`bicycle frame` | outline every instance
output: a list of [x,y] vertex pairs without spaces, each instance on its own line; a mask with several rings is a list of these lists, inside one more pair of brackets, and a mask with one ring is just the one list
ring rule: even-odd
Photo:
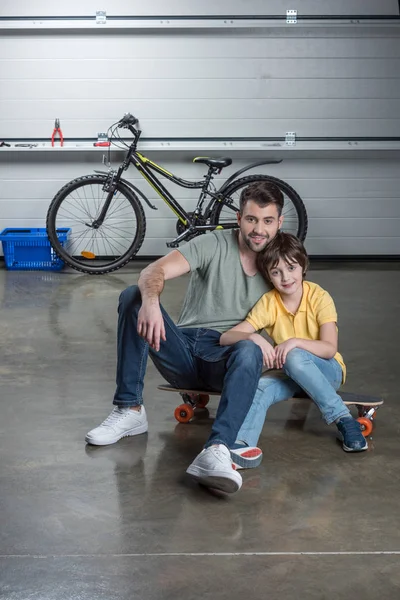
[[[183,224],[187,226],[191,224],[192,220],[190,216],[182,207],[172,195],[152,172],[153,171],[162,175],[172,182],[181,187],[189,189],[202,189],[195,210],[195,214],[200,214],[205,198],[208,194],[213,199],[218,196],[208,190],[209,184],[213,177],[213,171],[211,168],[203,180],[192,182],[183,179],[176,176],[135,150],[130,159],[131,162],[144,178],[150,184]],[[212,226],[205,226],[202,228],[212,229]],[[209,207],[213,203],[211,199]]]
[[[211,215],[211,208],[216,200],[221,200],[222,194],[230,183],[242,173],[256,166],[282,162],[280,161],[260,161],[241,169],[232,175],[215,193],[208,189],[215,173],[222,172],[218,168],[210,166],[203,180],[191,182],[176,176],[148,158],[136,150],[141,131],[131,126],[127,126],[135,138],[130,147],[124,160],[116,172],[107,173],[108,177],[103,189],[109,193],[98,218],[91,226],[96,229],[101,226],[111,203],[113,195],[124,171],[132,164],[174,213],[186,229],[172,242],[173,246],[194,232],[208,231],[216,229],[229,229],[237,227],[236,222],[219,225],[203,224]],[[192,213],[188,214],[152,171],[158,173],[177,185],[189,189],[202,189],[195,209]],[[151,208],[157,210],[155,206],[150,203],[144,194],[128,181],[121,179],[125,184],[137,192]],[[203,215],[202,208],[207,195],[211,198]],[[197,224],[198,216],[203,222]]]
[[[214,174],[220,170],[210,167],[203,181],[199,181],[191,182],[178,177],[135,150],[130,159],[131,162],[135,167],[178,217],[185,226],[191,223],[190,217],[151,171],[151,169],[164,176],[175,184],[186,188],[202,190],[195,209],[194,214],[200,214],[206,196],[210,196],[211,200],[204,213],[204,217],[208,219],[213,200],[221,198],[221,193],[225,191],[229,184],[240,175],[244,172],[257,166],[268,164],[276,164],[281,162],[281,160],[273,161],[259,161],[243,168],[231,175],[227,181],[214,193],[209,190],[209,186]],[[197,225],[195,229],[207,230],[215,228],[210,225]],[[233,226],[229,225],[223,228],[230,228]]]

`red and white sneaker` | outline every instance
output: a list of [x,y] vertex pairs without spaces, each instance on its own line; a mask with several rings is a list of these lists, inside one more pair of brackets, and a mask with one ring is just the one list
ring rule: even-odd
[[237,469],[250,469],[259,466],[262,461],[263,453],[261,449],[257,447],[243,446],[235,448],[230,448],[230,452],[233,463]]
[[208,447],[199,454],[188,468],[186,472],[199,483],[208,488],[224,492],[228,494],[232,494],[240,490],[242,483],[242,476],[236,471],[232,461],[230,451],[224,444],[219,444]]

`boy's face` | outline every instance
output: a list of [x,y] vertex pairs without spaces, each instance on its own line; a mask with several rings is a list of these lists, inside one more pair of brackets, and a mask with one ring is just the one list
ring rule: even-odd
[[250,249],[257,253],[263,250],[269,241],[274,238],[283,222],[283,216],[279,217],[277,206],[275,204],[271,204],[261,207],[250,199],[244,206],[242,215],[238,214],[237,218],[243,240]]
[[288,296],[292,296],[302,288],[303,272],[301,265],[297,262],[293,260],[289,262],[281,258],[276,266],[268,268],[268,274],[271,282],[281,295]]

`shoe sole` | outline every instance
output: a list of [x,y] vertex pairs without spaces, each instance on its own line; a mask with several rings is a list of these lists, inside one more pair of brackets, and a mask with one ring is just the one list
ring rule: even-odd
[[338,434],[338,439],[341,441],[343,450],[346,452],[360,452],[364,451],[368,449],[368,443],[366,439],[364,437],[365,442],[365,446],[361,448],[356,449],[347,447],[344,443],[343,437],[341,433],[339,436]]
[[148,432],[148,423],[134,428],[125,432],[120,435],[108,440],[109,441],[92,439],[89,435],[86,435],[85,440],[88,444],[99,446],[107,445],[111,445],[115,443],[121,439],[125,437],[137,435]]
[[344,443],[342,443],[342,447],[344,451],[349,452],[360,452],[364,451],[368,449],[368,444],[366,440],[366,443],[364,447],[355,449],[347,447]]
[[242,483],[242,477],[232,469],[233,478],[227,476],[226,472],[220,471],[214,471],[211,476],[209,471],[201,468],[201,467],[190,465],[186,472],[189,475],[202,485],[208,488],[223,492],[229,494],[233,494],[240,490]]
[[263,452],[259,449],[255,449],[245,448],[243,450],[241,449],[230,450],[231,456],[233,463],[237,469],[249,469],[257,467],[261,464],[263,456]]

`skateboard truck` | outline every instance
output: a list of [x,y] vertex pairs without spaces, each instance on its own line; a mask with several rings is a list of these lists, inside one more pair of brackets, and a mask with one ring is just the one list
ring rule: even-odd
[[159,385],[158,389],[165,391],[174,391],[179,393],[184,403],[178,406],[177,406],[174,412],[174,416],[177,421],[181,423],[187,423],[194,417],[195,409],[202,409],[206,407],[210,399],[210,395],[220,396],[219,392],[173,388],[173,387],[167,384],[165,385]]

